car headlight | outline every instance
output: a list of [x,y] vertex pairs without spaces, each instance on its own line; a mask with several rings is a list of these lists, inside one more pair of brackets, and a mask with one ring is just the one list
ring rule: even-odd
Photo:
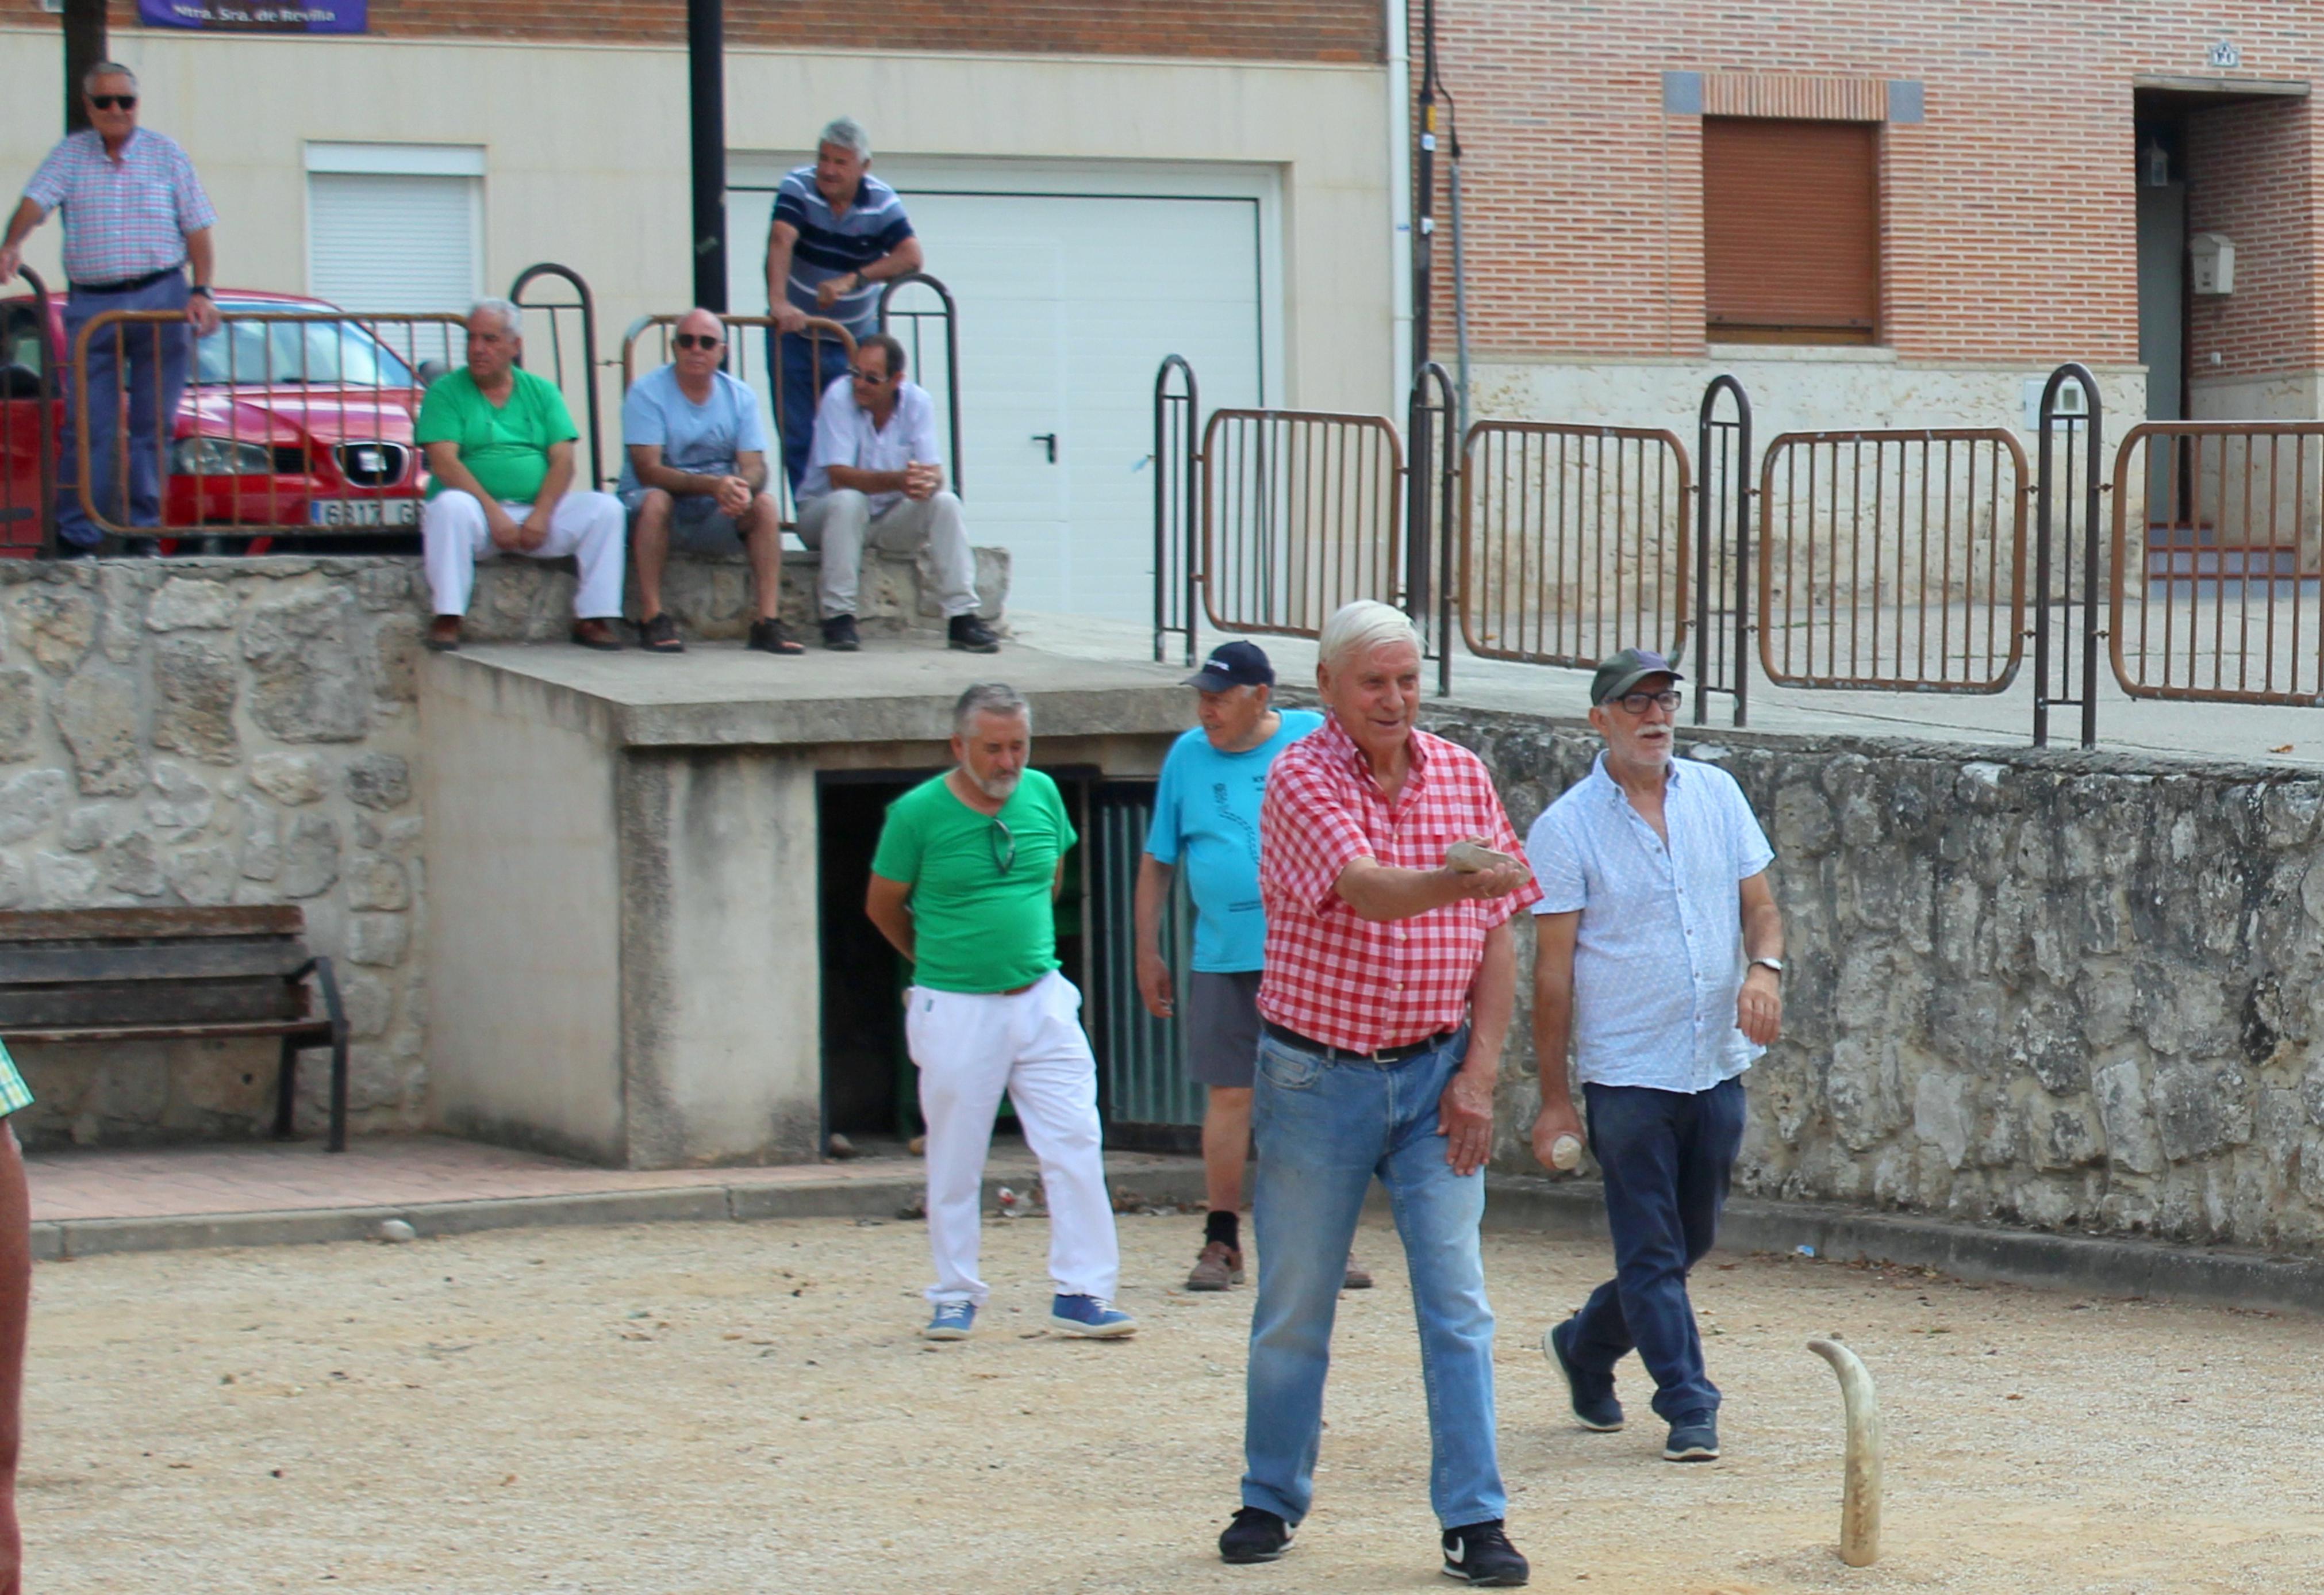
[[266,476],[274,474],[273,450],[266,444],[204,436],[178,439],[171,450],[171,474],[189,476]]

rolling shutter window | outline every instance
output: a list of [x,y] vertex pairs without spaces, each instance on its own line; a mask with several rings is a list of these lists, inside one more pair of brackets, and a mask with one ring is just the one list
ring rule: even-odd
[[[480,179],[463,176],[312,172],[309,174],[309,292],[343,308],[365,312],[439,312],[460,318],[481,292]],[[418,358],[450,357],[448,335],[416,329],[413,354]],[[401,352],[405,339],[397,330],[382,329],[382,339]]]
[[1712,342],[1869,344],[1877,340],[1879,215],[1876,125],[1843,122],[1707,118],[1702,122],[1707,337]]

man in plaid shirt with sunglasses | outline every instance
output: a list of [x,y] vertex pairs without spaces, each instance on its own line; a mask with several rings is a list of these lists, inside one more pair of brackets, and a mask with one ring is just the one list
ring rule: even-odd
[[[1331,718],[1277,758],[1262,804],[1260,884],[1267,921],[1253,1117],[1259,1285],[1250,1349],[1242,1505],[1218,1542],[1223,1561],[1251,1563],[1280,1556],[1312,1502],[1330,1343],[1342,1266],[1368,1188],[1376,1177],[1386,1187],[1406,1256],[1419,1331],[1434,1455],[1429,1476],[1446,1575],[1478,1587],[1523,1586],[1530,1569],[1503,1532],[1507,1497],[1497,1463],[1492,1363],[1494,1320],[1484,1293],[1479,1232],[1500,1053],[1514,1005],[1516,977],[1510,916],[1539,896],[1482,763],[1470,751],[1416,728],[1421,660],[1417,634],[1401,612],[1361,599],[1333,614],[1319,639],[1318,693]],[[1450,848],[1478,840],[1504,856],[1482,869],[1455,868]]]
[[935,1311],[922,1335],[936,1341],[966,1339],[990,1289],[977,1275],[982,1178],[1000,1099],[1006,1090],[1042,1173],[1051,1220],[1052,1330],[1074,1337],[1117,1338],[1135,1331],[1135,1321],[1111,1305],[1119,1271],[1118,1242],[1102,1165],[1093,1056],[1079,1019],[1081,994],[1058,970],[1053,908],[1075,833],[1054,780],[1029,767],[1030,705],[1005,683],[970,686],[956,702],[951,747],[956,767],[907,792],[888,808],[867,890],[866,914],[914,969],[907,997],[907,1043],[920,1076],[920,1104],[927,1127],[927,1224],[936,1278],[926,1294]]

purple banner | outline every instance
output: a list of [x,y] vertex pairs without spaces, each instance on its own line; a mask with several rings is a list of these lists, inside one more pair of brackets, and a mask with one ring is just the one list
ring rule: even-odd
[[139,0],[139,18],[145,25],[227,32],[357,33],[366,32],[367,0]]

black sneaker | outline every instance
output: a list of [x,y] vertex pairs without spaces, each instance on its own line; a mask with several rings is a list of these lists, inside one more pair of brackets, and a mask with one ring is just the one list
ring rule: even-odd
[[1218,1544],[1222,1561],[1232,1564],[1249,1564],[1272,1561],[1281,1556],[1293,1542],[1293,1527],[1281,1516],[1264,1509],[1246,1507],[1237,1509],[1229,1526],[1221,1535]]
[[948,623],[948,645],[953,649],[979,654],[996,654],[1000,648],[1000,638],[977,615],[972,613],[951,617]]
[[1665,1460],[1682,1462],[1718,1460],[1720,1454],[1714,1412],[1706,1410],[1686,1414],[1672,1422],[1663,1456]]
[[1504,1532],[1501,1519],[1443,1531],[1443,1575],[1478,1587],[1502,1588],[1522,1587],[1529,1582],[1530,1568],[1525,1557],[1515,1550]]
[[859,651],[861,644],[855,617],[852,615],[840,615],[825,618],[822,622],[822,644],[827,650],[845,652]]
[[1601,1433],[1618,1432],[1625,1424],[1625,1414],[1618,1399],[1614,1396],[1610,1379],[1600,1381],[1585,1378],[1572,1365],[1567,1350],[1577,1319],[1570,1318],[1552,1327],[1544,1336],[1543,1351],[1559,1370],[1568,1386],[1570,1405],[1578,1422],[1587,1430]]

